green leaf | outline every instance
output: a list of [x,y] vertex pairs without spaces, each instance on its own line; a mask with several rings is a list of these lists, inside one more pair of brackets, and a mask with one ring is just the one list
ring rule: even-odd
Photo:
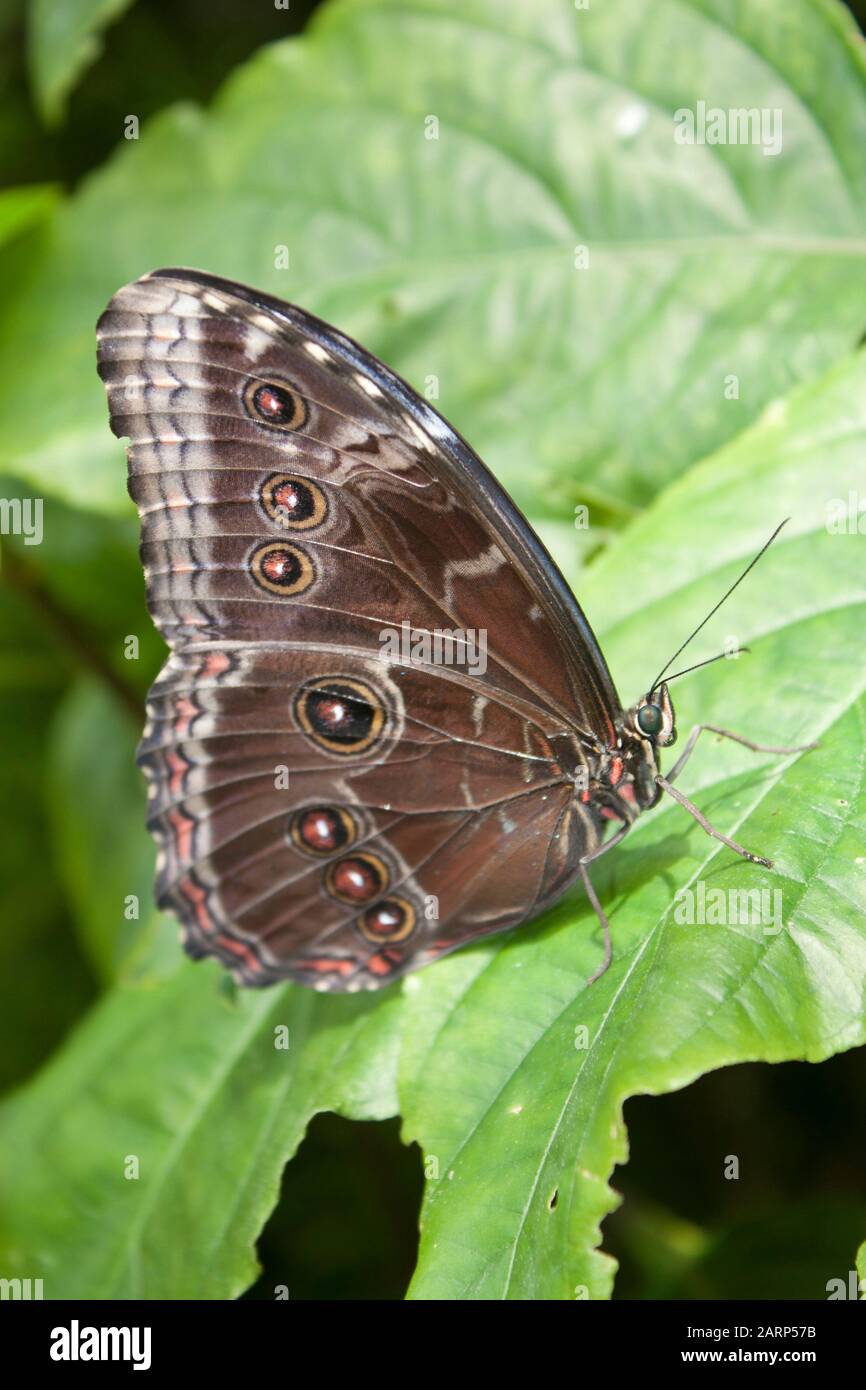
[[59,191],[55,185],[47,184],[35,184],[0,191],[0,246],[43,219],[57,203]]
[[90,67],[101,53],[100,33],[128,9],[133,0],[63,0],[62,5],[49,0],[30,0],[29,15],[29,57],[32,81],[38,106],[45,121],[53,125],[59,122],[63,114],[69,94],[86,68]]
[[[674,686],[681,730],[702,718],[769,744],[821,740],[816,751],[782,760],[704,735],[679,784],[716,826],[776,860],[773,873],[744,863],[711,839],[669,799],[639,821],[624,845],[594,867],[593,878],[611,920],[616,952],[611,970],[589,990],[583,982],[600,959],[599,929],[584,900],[565,902],[539,925],[463,953],[407,980],[400,1100],[407,1136],[418,1139],[438,1175],[427,1187],[415,1298],[599,1298],[611,1292],[614,1262],[596,1251],[602,1219],[618,1204],[609,1177],[628,1156],[622,1108],[629,1095],[677,1090],[707,1070],[745,1060],[822,1059],[863,1042],[866,1031],[866,681],[861,654],[864,619],[864,513],[841,535],[828,530],[840,502],[866,495],[866,355],[860,354],[770,413],[767,419],[671,488],[590,571],[580,595],[625,693],[636,696],[731,582],[783,514],[793,518],[774,548],[695,645],[694,659],[719,649],[726,634],[751,647],[751,656],[698,671]],[[686,925],[676,921],[677,889],[701,890],[778,890],[768,931],[728,908],[727,925]]]
[[[812,377],[858,340],[866,317],[863,264],[866,253],[866,64],[849,15],[826,0],[638,0],[609,0],[580,11],[560,0],[366,1],[323,6],[307,37],[269,46],[232,79],[209,112],[177,106],[126,143],[113,162],[73,199],[40,252],[39,269],[7,287],[0,374],[17,404],[0,425],[0,459],[18,474],[91,507],[124,508],[122,452],[106,431],[104,397],[93,370],[93,323],[116,287],[159,264],[193,264],[267,288],[317,311],[355,335],[433,397],[533,514],[563,520],[583,498],[620,523],[688,465],[734,435],[790,383]],[[782,112],[782,150],[768,156],[760,144],[679,145],[673,115],[700,102]],[[38,361],[52,362],[52,391],[46,394]],[[575,269],[575,247],[588,247],[589,267]],[[289,269],[275,269],[281,246],[288,249]]]
[[[330,1000],[298,987],[246,993],[232,1005],[220,997],[216,967],[185,965],[171,979],[151,987],[119,988],[99,1006],[60,1056],[35,1084],[0,1108],[0,1264],[6,1277],[43,1277],[46,1298],[233,1298],[255,1278],[254,1242],[277,1198],[281,1173],[314,1113],[327,1109],[358,1119],[381,1119],[396,1113],[395,1076],[399,997]],[[288,1049],[275,1045],[282,1029],[287,1029]]]
[[52,767],[46,732],[55,713],[68,672],[68,661],[52,639],[34,623],[31,609],[22,595],[5,589],[0,606],[0,728],[4,730],[0,808],[0,1090],[21,1081],[56,1048],[76,1016],[92,999],[94,985],[78,952],[62,890],[50,856],[50,825],[42,790]]
[[[113,687],[139,720],[148,688],[164,658],[165,648],[144,607],[141,563],[136,552],[138,526],[133,507],[123,518],[100,516],[61,504],[51,493],[26,496],[30,490],[12,477],[0,477],[2,497],[22,506],[21,525],[30,529],[30,539],[13,534],[4,541],[0,579],[18,589],[31,603],[34,625],[52,637],[56,651],[75,655],[83,666],[98,671],[103,681]],[[126,653],[130,638],[138,644],[140,660],[128,659]]]
[[[143,830],[144,788],[133,759],[143,717],[144,694],[165,650],[143,610],[141,566],[134,551],[135,521],[86,516],[51,499],[22,498],[14,479],[1,478],[0,494],[10,507],[21,505],[20,526],[27,536],[4,536],[0,569],[0,725],[4,730],[4,793],[0,807],[0,1085],[19,1080],[56,1045],[95,990],[92,972],[110,979],[121,958],[125,973],[166,968],[156,949],[166,940],[166,924],[151,916],[146,930],[124,919],[123,898],[134,891],[150,904],[153,843]],[[100,675],[102,681],[66,695],[82,666]],[[140,661],[123,659],[130,638],[139,639]],[[177,964],[176,932],[170,928],[170,965]],[[10,509],[10,531],[19,525]]]
[[856,1266],[862,1292],[861,1295],[861,1301],[866,1300],[866,1242],[863,1242],[858,1249],[856,1260]]
[[176,924],[152,910],[155,846],[144,830],[146,815],[145,783],[134,759],[140,729],[110,691],[90,681],[72,687],[55,720],[50,743],[49,803],[53,821],[55,854],[75,911],[83,946],[96,972],[105,981],[174,969],[178,962]]

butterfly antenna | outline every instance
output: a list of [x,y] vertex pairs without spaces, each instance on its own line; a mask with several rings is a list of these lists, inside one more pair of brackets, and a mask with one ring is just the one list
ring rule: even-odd
[[[731,654],[726,651],[681,670],[666,678],[666,683],[670,683],[680,677],[691,672],[714,663],[722,659],[728,658]],[[734,655],[738,656],[751,651],[750,647],[739,647]]]
[[[665,665],[651,686],[649,694],[653,693],[660,683],[666,672],[676,659],[721,607],[754,567],[779,534],[790,518],[786,518],[777,527],[773,533],[726,592],[677,650]],[[686,674],[681,672],[677,674]]]

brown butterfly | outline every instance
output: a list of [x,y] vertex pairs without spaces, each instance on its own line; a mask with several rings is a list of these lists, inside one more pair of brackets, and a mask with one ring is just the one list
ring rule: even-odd
[[156,901],[178,914],[189,954],[218,956],[241,984],[262,986],[288,977],[321,990],[376,988],[467,943],[535,917],[580,876],[605,932],[604,971],[610,959],[609,926],[588,877],[587,864],[621,840],[637,816],[668,790],[715,836],[747,859],[769,865],[714,830],[672,784],[695,744],[699,725],[666,779],[656,753],[675,739],[674,707],[660,678],[634,709],[623,710],[598,644],[570,589],[532,529],[466,442],[407,384],[349,338],[297,307],[233,282],[191,270],[155,270],[117,292],[98,324],[98,358],[115,434],[129,438],[129,490],[140,511],[148,608],[172,651],[151,691],[139,760],[149,782],[149,826],[159,845]]

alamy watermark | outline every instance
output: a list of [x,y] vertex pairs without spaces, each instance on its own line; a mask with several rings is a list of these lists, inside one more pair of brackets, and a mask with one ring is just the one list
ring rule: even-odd
[[0,535],[23,535],[25,545],[40,545],[43,538],[43,498],[0,498]]
[[848,1273],[846,1279],[839,1277],[828,1280],[825,1287],[827,1293],[828,1301],[838,1301],[843,1300],[861,1301],[866,1299],[866,1279],[860,1279],[856,1270],[851,1269]]
[[44,1296],[42,1278],[0,1278],[0,1301],[19,1301],[42,1300]]
[[399,628],[386,628],[379,631],[380,657],[407,666],[415,664],[451,666],[463,669],[472,676],[483,676],[487,669],[487,629],[415,629],[408,619],[403,619]]
[[782,148],[782,110],[778,108],[728,108],[709,107],[704,100],[698,100],[695,109],[679,108],[674,114],[674,140],[681,145],[759,145],[764,156],[777,156]]
[[832,534],[866,535],[866,497],[851,488],[846,498],[829,498],[825,504],[825,522],[827,533]]
[[732,925],[737,926],[760,925],[767,936],[777,936],[784,928],[781,890],[761,888],[739,889],[708,888],[702,879],[694,887],[678,889],[674,897],[674,921],[681,925]]
[[133,1370],[148,1370],[151,1364],[152,1329],[148,1326],[103,1326],[81,1325],[78,1319],[73,1319],[69,1326],[59,1325],[52,1329],[49,1356],[54,1361],[118,1361],[131,1362]]

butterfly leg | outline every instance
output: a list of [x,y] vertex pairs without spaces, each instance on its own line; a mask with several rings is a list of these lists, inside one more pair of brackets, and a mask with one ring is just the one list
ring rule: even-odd
[[612,958],[612,942],[609,922],[592,885],[587,868],[588,864],[608,851],[621,841],[630,828],[630,823],[627,823],[604,843],[595,850],[581,859],[578,864],[581,879],[588,899],[596,914],[604,933],[604,957],[601,965],[586,981],[589,986],[602,976],[610,966]]
[[673,783],[690,757],[701,733],[705,731],[711,732],[740,744],[752,751],[784,755],[811,750],[817,747],[817,743],[786,747],[771,746],[758,744],[738,734],[711,724],[696,724],[692,729],[682,752],[667,775],[667,783]]
[[692,815],[708,835],[718,840],[746,860],[769,868],[773,867],[772,861],[749,851],[713,827],[694,804],[680,791],[671,784],[682,770],[694,749],[701,732],[708,731],[736,742],[756,752],[765,752],[783,755],[804,751],[818,747],[815,743],[791,747],[784,747],[761,745],[735,733],[710,724],[698,724],[693,727],[685,747],[666,778],[659,773],[656,777],[656,783]]
[[689,812],[707,834],[718,840],[747,861],[759,864],[768,868],[773,868],[773,861],[753,853],[712,826],[695,805],[678,789],[671,785],[670,781],[660,774],[656,776],[656,783]]
[[604,955],[602,963],[599,967],[586,981],[587,985],[591,985],[606,972],[612,961],[612,946],[609,922],[596,894],[585,865],[581,860],[578,867],[585,891],[603,929],[604,937]]

